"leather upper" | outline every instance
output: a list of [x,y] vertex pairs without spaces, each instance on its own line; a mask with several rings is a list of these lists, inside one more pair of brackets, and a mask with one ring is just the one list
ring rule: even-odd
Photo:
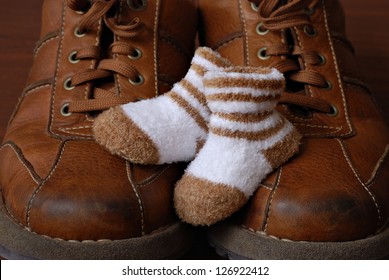
[[[304,136],[299,154],[268,177],[243,211],[236,216],[237,221],[250,230],[264,233],[283,239],[311,241],[343,241],[360,239],[376,233],[387,223],[389,212],[389,162],[388,158],[389,146],[389,135],[387,127],[367,86],[363,83],[355,60],[353,48],[346,38],[344,14],[338,0],[304,1],[307,5],[316,3],[313,9],[305,10],[310,26],[300,25],[285,29],[257,32],[259,23],[258,5],[267,0],[253,1],[240,0],[214,1],[200,0],[202,27],[202,43],[213,48],[236,64],[255,66],[273,66],[289,57],[295,60],[300,70],[284,72],[288,81],[286,92],[314,97],[330,104],[334,111],[329,114],[286,103],[280,104],[278,108],[298,129]],[[328,82],[327,88],[291,81],[300,79],[302,73],[312,72],[316,72]],[[258,56],[261,49],[277,45],[284,45],[288,42],[291,52],[290,56],[280,55],[270,55],[262,59]],[[321,56],[321,63],[310,63],[312,55]],[[302,92],[292,91],[297,83]]]
[[[128,26],[136,17],[142,22],[143,30],[131,38],[123,38],[108,29],[104,18],[97,19],[85,33],[75,35],[76,28],[88,11],[79,12],[69,7],[67,1],[47,0],[43,3],[41,36],[34,51],[34,62],[24,91],[12,117],[0,150],[0,185],[4,202],[10,216],[14,221],[30,231],[43,235],[68,240],[80,240],[121,239],[141,236],[156,231],[177,221],[172,204],[173,186],[182,174],[184,166],[179,164],[158,166],[141,166],[132,164],[108,153],[93,140],[91,129],[96,112],[69,112],[64,105],[93,98],[94,92],[99,87],[111,91],[116,96],[135,101],[141,98],[149,98],[165,92],[176,81],[182,78],[188,69],[193,52],[197,16],[194,4],[189,0],[168,0],[144,1],[147,6],[136,9],[130,7],[131,1],[116,1],[106,14],[119,26]],[[120,73],[112,73],[111,77],[86,82],[78,85],[66,84],[67,79],[85,70],[98,68],[103,59],[119,60],[135,69],[145,78],[142,84],[134,86]],[[110,46],[113,42],[126,41],[142,51],[142,55],[138,60],[131,59],[126,55],[112,54]],[[76,60],[71,54],[86,47],[93,53],[100,52],[100,59],[81,58]]]

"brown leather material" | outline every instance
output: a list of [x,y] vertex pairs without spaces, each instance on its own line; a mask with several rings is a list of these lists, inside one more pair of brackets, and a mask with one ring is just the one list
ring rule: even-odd
[[[202,22],[201,43],[214,48],[231,61],[241,65],[260,66],[276,66],[287,57],[281,46],[287,42],[290,48],[288,57],[293,57],[300,69],[285,72],[287,83],[286,92],[293,92],[297,85],[304,91],[295,93],[323,100],[336,108],[332,115],[286,103],[281,104],[278,108],[299,130],[305,136],[299,154],[268,177],[246,207],[237,217],[236,222],[246,228],[279,238],[300,241],[347,241],[365,238],[380,231],[388,221],[389,189],[389,170],[388,166],[389,136],[388,128],[361,77],[354,55],[353,48],[346,38],[344,13],[338,0],[303,1],[308,4],[316,3],[312,13],[305,12],[309,27],[297,24],[293,27],[257,33],[260,12],[247,0],[210,1],[199,0]],[[323,88],[293,81],[294,76],[298,71],[315,72],[331,83],[331,88]],[[257,55],[259,49],[279,45],[280,55],[272,54],[262,61]],[[308,57],[297,54],[303,52],[326,58],[322,63],[310,63]],[[259,4],[270,0],[259,0]],[[279,7],[283,6],[279,0]]]
[[[96,112],[84,112],[67,114],[66,110],[61,113],[64,104],[93,98],[94,90],[99,87],[116,90],[116,95],[127,95],[129,99],[148,98],[162,93],[185,75],[193,53],[197,21],[196,8],[192,0],[167,0],[147,1],[147,6],[141,11],[133,11],[125,0],[115,1],[109,12],[90,26],[84,35],[77,37],[74,33],[80,22],[88,14],[77,12],[66,4],[70,1],[48,0],[43,3],[41,36],[34,53],[34,63],[24,92],[12,116],[0,150],[0,188],[9,217],[16,223],[34,233],[64,240],[94,240],[107,239],[114,240],[141,237],[163,229],[177,221],[172,202],[174,184],[182,174],[184,166],[177,164],[162,166],[138,166],[112,155],[93,140],[91,129]],[[136,87],[132,86],[127,79],[116,73],[110,77],[82,83],[68,90],[64,85],[67,79],[85,70],[98,68],[100,62],[105,59],[119,60],[137,69],[145,78],[145,83]],[[105,19],[112,18],[122,25],[126,25],[136,17],[141,20],[145,30],[127,41],[142,50],[142,58],[133,61],[125,55],[112,56],[109,45],[126,39],[114,34],[106,27]],[[71,53],[85,48],[91,56],[99,49],[100,59],[82,58],[72,64]],[[105,5],[111,1],[92,1],[92,5],[99,2]]]

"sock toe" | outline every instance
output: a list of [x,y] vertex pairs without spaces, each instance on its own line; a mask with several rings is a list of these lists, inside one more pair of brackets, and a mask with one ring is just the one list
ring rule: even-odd
[[247,197],[239,190],[223,184],[214,183],[210,181],[202,179],[186,174],[177,184],[175,189],[174,200],[175,208],[178,215],[182,220],[193,225],[211,225],[220,221],[228,217],[241,208],[247,201]]
[[158,150],[153,142],[146,133],[143,132],[131,119],[126,116],[121,107],[114,107],[100,114],[95,120],[93,130],[96,141],[112,153],[120,156],[132,162],[142,164],[156,164],[159,160],[159,155]]

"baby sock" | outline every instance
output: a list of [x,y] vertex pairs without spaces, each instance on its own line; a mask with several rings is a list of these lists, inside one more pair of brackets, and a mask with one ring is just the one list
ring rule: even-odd
[[298,151],[300,136],[292,124],[279,113],[275,109],[284,85],[284,78],[277,70],[268,68],[232,67],[221,71],[210,71],[205,74],[204,83],[206,100],[211,112],[209,124],[209,135],[203,147],[188,167],[183,177],[177,184],[175,189],[174,200],[176,210],[181,219],[194,225],[210,225],[226,218],[243,206],[258,187],[261,181],[275,168],[284,162]]
[[135,163],[146,164],[158,164],[192,160],[196,153],[204,143],[208,133],[208,123],[210,114],[203,91],[203,75],[210,70],[219,70],[232,65],[217,53],[206,47],[200,47],[196,51],[189,71],[181,81],[175,84],[170,92],[155,98],[127,104],[109,109],[96,118],[93,129],[96,141],[106,147],[109,151]]

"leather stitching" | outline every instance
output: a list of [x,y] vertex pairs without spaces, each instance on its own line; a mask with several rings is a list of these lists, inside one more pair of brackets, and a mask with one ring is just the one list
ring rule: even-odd
[[126,161],[126,167],[128,179],[131,184],[131,186],[138,200],[138,203],[141,215],[141,232],[143,237],[145,234],[144,215],[144,210],[143,203],[141,199],[141,196],[137,188],[138,187],[134,181],[133,183],[131,171],[130,173],[131,167],[129,161]]
[[326,0],[322,0],[323,12],[325,23],[325,28],[327,32],[328,41],[329,43],[335,66],[335,70],[337,75],[339,85],[342,97],[345,117],[349,128],[349,131],[345,133],[340,135],[341,136],[345,136],[351,134],[353,131],[353,129],[349,118],[348,105],[346,100],[344,91],[341,78],[340,75],[339,68],[334,48],[333,44],[331,40],[331,34],[328,27],[328,20],[326,4]]
[[33,52],[34,57],[36,57],[41,48],[45,45],[50,41],[60,37],[59,34],[60,34],[60,30],[49,33],[37,42],[35,48]]
[[51,118],[49,127],[49,131],[54,134],[57,135],[57,134],[53,132],[52,128],[54,120],[55,120],[54,107],[58,83],[58,78],[60,66],[60,61],[62,56],[62,52],[64,37],[65,24],[66,14],[64,0],[62,3],[62,23],[60,37],[60,44],[58,50],[56,66],[54,81],[54,85],[52,97],[51,108]]
[[156,2],[156,8],[154,22],[154,29],[153,27],[154,35],[153,41],[154,55],[154,80],[155,92],[155,96],[157,96],[159,95],[159,91],[158,86],[159,88],[158,81],[158,66],[157,62],[158,58],[157,49],[158,26],[159,22],[158,21],[159,19],[160,1],[158,0]]
[[386,159],[389,153],[389,145],[387,145],[383,154],[382,154],[375,167],[373,170],[372,174],[368,181],[366,183],[367,186],[371,184],[375,179],[378,172],[383,163]]
[[66,147],[67,142],[64,142],[61,148],[61,150],[56,162],[49,174],[39,185],[35,190],[30,198],[29,203],[28,201],[27,207],[26,224],[29,229],[30,227],[30,214],[32,207],[32,205],[36,196],[44,186],[47,181],[49,180],[60,163]]
[[245,55],[244,53],[245,66],[246,65],[250,65],[249,58],[249,49],[247,27],[242,6],[242,1],[240,0],[238,0],[239,15],[241,23],[242,28],[243,27],[244,44],[243,46]]
[[[358,171],[354,166],[346,150],[345,143],[339,139],[337,139],[338,142],[342,150],[344,157],[355,176],[359,182],[363,187],[369,195],[373,201],[375,206],[376,207],[379,221],[383,220],[382,219],[382,215],[380,207],[375,196],[374,195],[364,182],[362,182],[361,177]],[[375,168],[373,172],[379,171],[378,170],[378,168]]]
[[38,55],[40,50],[47,44],[51,41],[52,41],[59,38],[59,34],[58,36],[57,34],[53,37],[48,38],[44,41],[40,42],[39,48],[38,46],[34,51],[34,57],[35,59]]
[[16,150],[14,146],[10,143],[7,143],[2,146],[1,145],[0,151],[7,147],[10,147],[13,151],[17,157],[18,159],[22,164],[28,172],[33,180],[38,186],[40,183],[38,179],[38,178],[40,179],[38,175],[34,172],[32,172],[30,168],[26,165],[24,157],[22,159],[21,156]]
[[220,44],[216,44],[216,46],[214,48],[215,51],[219,50],[219,49],[228,45],[238,39],[242,38],[243,36],[243,35],[239,33],[240,34],[235,34],[237,35],[231,38],[232,39],[227,40],[219,45]]
[[[114,74],[115,80],[115,84],[117,85],[118,95],[121,96],[122,96],[121,92],[122,92],[120,80],[118,72]],[[123,5],[123,1],[119,1],[119,10],[117,15],[116,16],[119,22],[123,21],[122,20]],[[114,56],[115,60],[119,60],[119,56],[116,54],[114,54]],[[115,39],[118,41],[120,41],[120,39],[118,35],[115,35]]]
[[23,95],[24,97],[29,95],[35,91],[36,91],[42,88],[47,87],[53,85],[50,83],[44,83],[46,84],[42,84],[38,86],[31,88],[24,92]]
[[143,181],[137,184],[139,187],[143,187],[148,185],[152,183],[162,176],[170,167],[170,165],[169,165],[163,169],[156,174],[151,175],[149,178],[147,178]]
[[275,185],[270,195],[270,199],[266,208],[266,217],[263,224],[262,228],[265,233],[266,233],[269,222],[270,215],[273,198],[280,184],[282,173],[282,167],[281,167],[277,176],[277,180]]
[[59,128],[59,130],[65,133],[67,133],[71,135],[77,135],[85,137],[92,138],[93,136],[89,134],[82,133],[76,132],[73,130],[85,129],[92,128],[92,126],[81,126],[77,127],[63,128]]

